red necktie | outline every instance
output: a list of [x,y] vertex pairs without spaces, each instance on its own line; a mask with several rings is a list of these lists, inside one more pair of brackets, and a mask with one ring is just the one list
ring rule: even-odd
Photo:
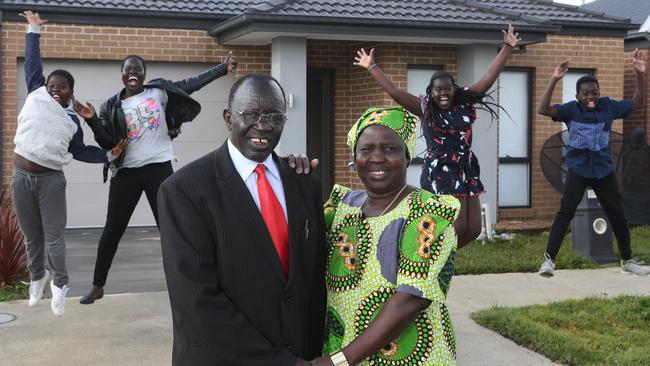
[[258,164],[255,169],[257,176],[257,185],[262,215],[275,247],[285,273],[288,274],[289,268],[288,231],[288,226],[285,217],[283,209],[270,184],[266,176],[264,164]]

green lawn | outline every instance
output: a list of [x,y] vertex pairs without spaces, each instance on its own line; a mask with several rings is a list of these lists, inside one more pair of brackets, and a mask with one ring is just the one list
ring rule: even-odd
[[[477,240],[457,252],[455,274],[505,273],[510,272],[537,272],[543,260],[543,255],[548,237],[548,231],[540,234],[532,235],[516,234],[514,240],[510,241],[497,240],[483,244]],[[556,261],[556,269],[567,269],[598,268],[598,264],[573,252],[569,233],[566,237]],[[650,227],[643,226],[631,229],[633,255],[650,263]],[[618,251],[614,244],[616,255]]]
[[19,284],[18,285],[12,286],[0,287],[0,302],[4,301],[8,301],[21,299],[25,299],[29,298],[29,288],[27,285]]
[[517,343],[544,355],[555,362],[572,365],[650,365],[650,296],[624,296],[611,299],[593,298],[566,301],[545,305],[539,305],[516,308],[493,308],[471,314],[472,319],[481,325],[494,330]]

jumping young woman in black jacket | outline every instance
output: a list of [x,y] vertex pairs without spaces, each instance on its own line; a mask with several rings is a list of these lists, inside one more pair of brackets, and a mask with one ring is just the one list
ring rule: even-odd
[[[130,55],[123,59],[121,71],[124,87],[120,92],[103,103],[98,117],[92,105],[75,102],[75,111],[87,120],[95,135],[96,140],[100,146],[109,149],[124,139],[128,139],[128,146],[120,156],[111,162],[112,177],[110,184],[106,224],[99,242],[94,274],[93,286],[88,294],[80,299],[81,304],[90,304],[103,297],[103,288],[120,240],[143,191],[144,191],[157,224],[157,193],[159,185],[173,173],[171,162],[173,158],[172,139],[178,135],[182,123],[191,121],[200,113],[201,105],[189,96],[214,80],[235,70],[230,53],[224,62],[204,72],[189,78],[174,82],[162,79],[155,79],[144,85],[146,73],[146,65],[141,56]],[[107,165],[104,170],[104,181],[107,177]]]

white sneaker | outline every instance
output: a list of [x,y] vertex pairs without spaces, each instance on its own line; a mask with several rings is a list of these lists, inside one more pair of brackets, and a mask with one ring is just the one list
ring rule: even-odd
[[43,295],[45,287],[47,283],[49,276],[49,271],[45,270],[44,276],[39,280],[30,282],[29,292],[30,298],[29,296],[28,306],[33,307],[39,302]]
[[51,308],[53,313],[58,316],[62,316],[65,311],[65,299],[69,288],[65,285],[61,288],[57,287],[51,280],[50,284],[52,295],[51,304]]
[[546,252],[544,255],[545,259],[540,268],[539,273],[541,276],[548,277],[552,277],[554,274],[555,264],[551,258]]
[[627,274],[633,274],[639,276],[645,276],[650,274],[650,268],[643,266],[645,262],[638,259],[638,258],[634,258],[626,261],[621,260],[621,272]]

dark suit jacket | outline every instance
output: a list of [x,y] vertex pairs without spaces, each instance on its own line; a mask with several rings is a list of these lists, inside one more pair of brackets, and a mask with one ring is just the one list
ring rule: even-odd
[[260,212],[235,168],[225,142],[219,149],[189,164],[168,178],[160,187],[158,201],[163,260],[173,317],[173,365],[295,365],[296,358],[313,359],[321,354],[324,330],[326,296],[324,276],[324,266],[326,250],[320,184],[312,175],[297,175],[274,156],[280,172],[285,194],[288,218],[290,254],[290,274],[285,276],[275,249]]

